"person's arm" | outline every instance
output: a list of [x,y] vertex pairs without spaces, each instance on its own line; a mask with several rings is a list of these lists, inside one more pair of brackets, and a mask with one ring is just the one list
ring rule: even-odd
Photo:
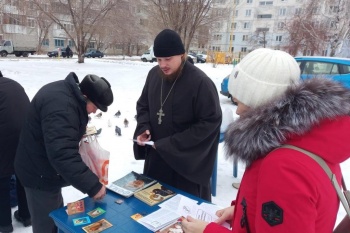
[[281,232],[298,233],[302,232],[315,233],[316,219],[318,215],[317,210],[319,191],[316,185],[317,181],[313,180],[313,170],[310,169],[308,162],[304,158],[312,160],[305,155],[297,155],[294,153],[300,153],[285,149],[278,149],[269,154],[264,160],[261,166],[259,173],[257,191],[257,205],[255,216],[255,231],[261,233],[277,233]]
[[182,223],[184,229],[186,233],[203,233],[201,232],[208,233],[220,233],[231,232],[231,230],[225,227],[221,226],[224,222],[228,222],[231,223],[232,221],[235,206],[235,201],[233,201],[230,207],[220,210],[217,211],[216,214],[219,218],[214,222],[210,223],[189,217],[186,218]]
[[90,197],[94,197],[97,193],[101,191],[103,185],[99,182],[99,178],[90,170],[82,160],[79,151],[79,129],[80,121],[78,112],[76,112],[74,108],[69,108],[69,111],[58,111],[45,115],[41,116],[42,120],[42,128],[46,150],[49,162],[57,172],[59,174],[69,183],[82,192],[87,193]]

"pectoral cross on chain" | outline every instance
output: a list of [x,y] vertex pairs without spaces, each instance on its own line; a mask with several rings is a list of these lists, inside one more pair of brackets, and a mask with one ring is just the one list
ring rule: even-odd
[[166,115],[163,113],[162,107],[159,111],[160,112],[157,112],[158,117],[159,115],[158,120],[158,124],[161,124],[162,122],[162,117]]

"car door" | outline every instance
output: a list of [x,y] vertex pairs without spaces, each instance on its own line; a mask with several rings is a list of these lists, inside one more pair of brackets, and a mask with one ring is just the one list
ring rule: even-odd
[[315,61],[309,61],[305,60],[300,63],[301,73],[301,79],[304,80],[309,78],[318,77],[323,77],[331,79],[335,81],[341,82],[346,87],[350,88],[350,69],[348,66],[339,64],[335,62]]

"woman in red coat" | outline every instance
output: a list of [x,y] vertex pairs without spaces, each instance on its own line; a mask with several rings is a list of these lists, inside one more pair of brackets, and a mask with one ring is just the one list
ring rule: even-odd
[[[225,136],[225,147],[228,155],[237,157],[246,164],[246,168],[237,197],[232,206],[217,212],[219,218],[216,223],[208,223],[188,217],[183,223],[183,227],[186,233],[204,232],[267,233],[283,232],[294,233],[327,233],[332,232],[336,219],[339,206],[339,199],[327,175],[317,162],[301,152],[291,149],[279,147],[285,144],[293,145],[313,153],[324,159],[340,183],[342,176],[339,164],[348,158],[350,154],[350,91],[340,84],[324,78],[312,78],[303,82],[299,81],[300,70],[293,57],[285,52],[267,49],[257,49],[246,56],[234,69],[230,77],[229,86],[230,92],[238,103],[237,113],[241,117],[229,126]],[[220,224],[225,221],[231,222],[232,229],[223,228]]]

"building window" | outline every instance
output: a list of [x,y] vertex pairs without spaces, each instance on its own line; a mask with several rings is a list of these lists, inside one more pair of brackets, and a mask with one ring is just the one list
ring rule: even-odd
[[233,41],[235,40],[235,35],[230,35],[230,40]]
[[241,52],[247,52],[247,48],[246,47],[242,47],[241,50]]
[[330,21],[330,26],[328,26],[332,29],[335,29],[336,27],[336,22],[334,21]]
[[48,48],[49,44],[49,39],[43,39],[41,44],[43,45],[41,46],[47,46]]
[[253,3],[253,0],[247,0],[248,5],[249,4]]
[[35,20],[32,18],[28,18],[27,21],[27,26],[33,28],[35,27]]
[[48,12],[50,7],[49,8],[49,4],[44,4],[46,3],[42,4],[42,7],[45,12]]
[[259,4],[260,6],[264,6],[273,5],[273,1],[260,1]]
[[318,7],[313,7],[312,10],[312,14],[317,15],[319,14],[320,10],[320,8]]
[[246,15],[244,16],[248,17],[252,15],[251,14],[252,10],[246,10]]
[[64,40],[62,39],[54,39],[55,45],[55,47],[64,47]]
[[281,8],[279,11],[279,15],[281,16],[285,16],[286,14],[287,9],[285,8]]
[[248,41],[248,35],[243,35],[242,40],[243,41]]
[[329,11],[330,15],[332,13],[338,13],[339,11],[339,6],[330,6]]
[[285,25],[285,23],[283,22],[278,22],[278,25],[277,26],[279,30],[283,29]]
[[235,17],[238,17],[239,13],[239,11],[237,9],[235,12]]
[[244,22],[244,29],[249,29],[250,27],[250,23],[248,22]]
[[69,47],[74,47],[74,41],[70,40],[68,42]]
[[295,8],[295,15],[301,15],[302,11],[302,8]]
[[234,4],[238,5],[239,4],[239,0],[234,0]]
[[231,29],[236,29],[237,25],[236,21],[235,23],[231,23]]
[[88,42],[90,43],[86,46],[90,49],[93,48],[95,48],[95,42]]
[[28,4],[28,8],[31,10],[35,10],[35,6],[33,2],[34,1],[29,1]]
[[216,34],[218,35],[214,35],[214,40],[221,40],[222,39],[222,35]]
[[9,18],[9,24],[16,25],[20,25],[20,20],[18,19],[18,15],[11,15]]
[[276,36],[276,41],[281,42],[282,40],[282,36]]
[[261,19],[268,18],[272,18],[272,14],[260,14],[256,16],[258,17],[256,18]]

